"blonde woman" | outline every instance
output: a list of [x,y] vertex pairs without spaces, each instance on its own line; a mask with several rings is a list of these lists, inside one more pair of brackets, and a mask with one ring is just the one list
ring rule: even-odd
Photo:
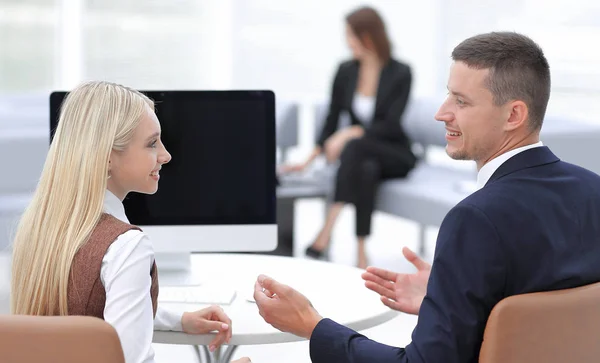
[[127,362],[154,362],[154,353],[151,346],[153,330],[174,330],[194,334],[218,331],[210,347],[211,351],[230,340],[231,322],[221,308],[214,306],[196,312],[178,313],[165,310],[157,305],[158,283],[151,240],[138,228],[130,225],[124,212],[122,201],[130,191],[152,194],[157,191],[161,166],[172,159],[160,139],[161,130],[152,101],[143,94],[123,86],[104,82],[88,82],[69,93],[62,106],[59,123],[36,191],[20,222],[14,242],[11,293],[11,309],[14,314],[41,315],[87,315],[101,318],[113,325],[119,335]]

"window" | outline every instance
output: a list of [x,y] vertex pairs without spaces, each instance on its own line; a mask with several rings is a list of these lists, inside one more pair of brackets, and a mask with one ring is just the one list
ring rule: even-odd
[[137,88],[208,88],[212,87],[210,63],[212,53],[210,38],[218,35],[210,32],[211,26],[216,20],[211,20],[211,8],[206,1],[184,0],[171,1],[123,0],[85,0],[83,28],[83,79],[102,79],[121,83]]
[[47,90],[52,88],[54,81],[55,70],[58,53],[56,47],[56,28],[57,24],[56,5],[54,0],[3,0],[0,9],[0,92],[22,92],[34,90]]
[[[574,0],[567,2],[552,2],[540,0],[512,0],[501,2],[490,0],[444,0],[443,5],[443,23],[442,42],[448,55],[459,42],[474,34],[498,30],[515,31],[528,35],[542,47],[550,64],[552,79],[552,93],[547,113],[567,115],[598,123],[596,116],[600,110],[600,103],[596,101],[600,96],[600,49],[594,45],[600,37],[600,4],[595,0]],[[438,64],[446,73],[450,63],[450,59]],[[446,79],[440,79],[439,87],[445,86]]]

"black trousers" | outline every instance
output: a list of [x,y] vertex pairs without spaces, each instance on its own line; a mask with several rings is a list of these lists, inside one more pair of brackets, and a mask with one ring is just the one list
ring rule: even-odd
[[416,159],[407,147],[377,139],[361,137],[348,142],[342,152],[340,158],[340,164],[337,172],[334,198],[334,202],[350,203],[354,205],[356,210],[356,236],[365,237],[371,233],[371,223],[377,188],[380,182],[386,179],[405,177],[416,163]]

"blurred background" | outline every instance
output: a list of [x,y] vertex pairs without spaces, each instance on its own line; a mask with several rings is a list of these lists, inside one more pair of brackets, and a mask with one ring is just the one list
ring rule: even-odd
[[[351,57],[345,41],[344,15],[361,5],[372,5],[383,16],[393,47],[392,56],[411,65],[413,76],[411,98],[429,98],[441,102],[445,96],[451,51],[462,40],[478,33],[496,30],[518,31],[531,37],[543,48],[550,63],[552,78],[552,92],[548,113],[555,117],[564,117],[599,126],[600,93],[600,2],[593,0],[552,1],[542,0],[423,0],[410,2],[395,0],[352,1],[348,0],[0,0],[0,115],[27,114],[34,105],[20,101],[36,95],[45,101],[52,90],[67,90],[86,80],[103,80],[117,82],[138,89],[196,89],[203,90],[248,89],[271,89],[281,99],[298,104],[298,143],[290,151],[289,160],[303,160],[312,149],[315,141],[315,105],[328,101],[334,73],[340,62]],[[416,248],[419,237],[418,223],[376,211],[372,235],[368,245],[373,264],[398,271],[410,268],[403,263],[401,246]],[[294,256],[303,256],[304,248],[312,242],[323,221],[325,203],[321,198],[303,198],[295,201]],[[308,362],[308,343],[297,343],[241,348],[237,355],[250,355],[255,362]],[[48,135],[47,117],[0,117],[0,144],[9,145],[31,135]],[[354,266],[354,213],[344,210],[332,238],[331,261]],[[396,319],[364,333],[385,343],[402,346],[409,342],[416,319],[401,315]],[[193,361],[192,348],[156,345],[157,361]],[[0,155],[6,162],[0,179],[10,179],[15,166],[25,162],[7,146]],[[426,232],[427,258],[431,257],[437,231],[432,225]],[[451,161],[440,149],[431,157],[443,164],[465,168],[464,163]],[[0,190],[0,221],[4,206],[18,196]],[[9,237],[0,235],[0,248],[7,245]],[[593,151],[582,149],[576,152],[589,154]]]
[[[279,97],[292,98],[305,105],[328,96],[332,77],[338,63],[349,56],[344,37],[344,14],[365,2],[348,0],[316,1],[232,0],[0,0],[0,91],[4,94],[38,92],[71,88],[83,80],[100,79],[123,83],[136,88],[206,89],[255,88],[273,89]],[[381,0],[368,2],[382,14],[394,46],[392,54],[413,66],[414,80],[413,95],[420,96],[444,94],[451,49],[461,40],[476,33],[494,30],[513,30],[525,33],[541,44],[551,64],[553,81],[551,108],[592,117],[596,102],[591,101],[600,90],[600,49],[595,45],[600,31],[600,3],[592,0],[557,1],[527,0],[509,0],[501,2],[486,0],[424,0],[409,3],[392,0]]]

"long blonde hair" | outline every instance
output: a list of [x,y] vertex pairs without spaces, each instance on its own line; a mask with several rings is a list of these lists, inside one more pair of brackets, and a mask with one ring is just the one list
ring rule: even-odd
[[154,103],[143,94],[123,86],[106,82],[89,82],[81,85],[68,94],[61,107],[59,122],[47,156],[38,186],[18,225],[13,247],[11,294],[11,311],[15,314],[38,315],[68,315],[67,291],[71,264],[78,249],[85,244],[100,218],[102,213],[111,150],[125,150],[143,114],[149,107],[153,111]]

